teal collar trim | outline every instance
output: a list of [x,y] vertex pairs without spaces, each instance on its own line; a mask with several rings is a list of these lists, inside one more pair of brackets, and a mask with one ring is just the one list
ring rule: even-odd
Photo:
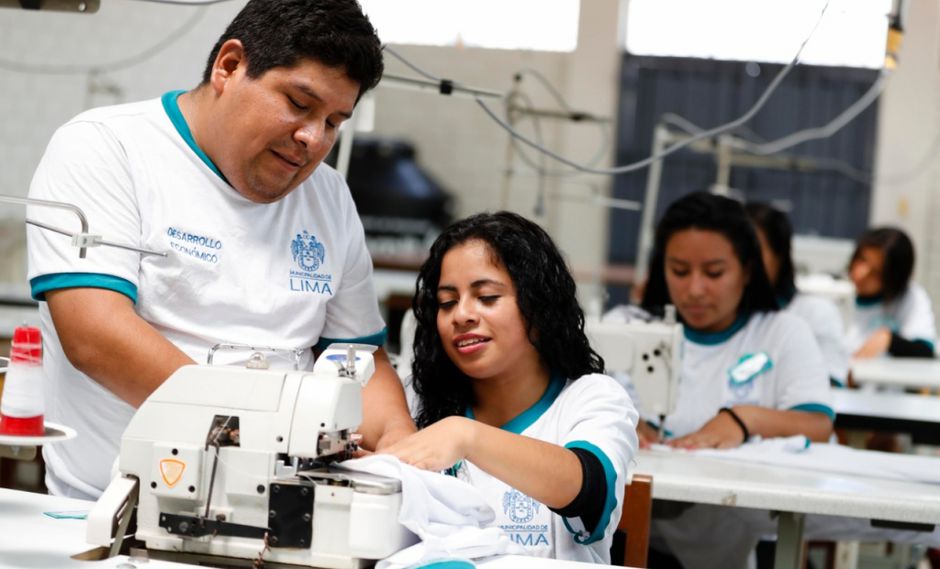
[[160,98],[164,109],[176,130],[193,152],[217,175],[224,181],[228,183],[218,168],[197,144],[186,121],[179,108],[177,98],[186,91],[181,90],[167,92]]
[[863,307],[870,307],[879,304],[883,301],[883,295],[879,295],[865,296],[856,296],[855,300],[856,306]]
[[[551,375],[548,387],[539,400],[530,407],[514,418],[500,427],[503,430],[516,434],[520,434],[539,419],[551,406],[563,389],[567,381],[560,373],[554,372]],[[475,419],[472,408],[468,406],[465,412],[465,416],[471,419]]]
[[716,332],[706,332],[693,329],[687,326],[683,326],[685,338],[694,343],[702,345],[717,345],[725,342],[744,327],[748,321],[750,316],[749,314],[740,314],[729,327],[724,330]]

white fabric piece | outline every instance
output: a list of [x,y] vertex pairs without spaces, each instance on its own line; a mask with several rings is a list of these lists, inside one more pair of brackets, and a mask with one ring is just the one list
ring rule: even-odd
[[[90,110],[77,116],[54,133],[30,186],[30,197],[74,203],[85,211],[91,231],[111,241],[169,253],[163,257],[106,247],[92,248],[82,260],[68,237],[28,227],[29,277],[35,288],[46,276],[65,276],[67,281],[100,274],[137,292],[137,314],[195,361],[205,363],[209,348],[216,344],[240,344],[302,350],[301,369],[310,369],[311,348],[324,338],[350,340],[375,335],[384,329],[372,283],[372,265],[354,203],[343,178],[327,165],[320,165],[308,179],[282,199],[270,204],[251,203],[230,186],[191,149],[171,121],[160,99]],[[62,349],[46,304],[41,302],[40,312],[45,351],[47,419],[76,428],[78,438],[44,448],[50,493],[95,500],[109,483],[109,467],[117,453],[120,437],[135,409],[71,365]],[[74,215],[54,209],[29,207],[27,216],[57,227],[79,231]],[[249,352],[219,353],[215,364],[249,357]],[[272,367],[289,367],[293,362],[283,359],[272,361]]]
[[849,353],[845,346],[845,332],[841,313],[835,303],[826,298],[797,292],[783,311],[797,316],[804,320],[810,328],[823,356],[830,377],[843,386],[846,382],[849,366]]
[[845,474],[911,482],[920,482],[940,485],[940,457],[892,453],[856,449],[837,444],[823,443],[805,444],[805,436],[771,439],[743,445],[737,448],[723,450],[705,449],[690,451],[698,455],[730,460],[761,463],[835,474]]
[[373,455],[343,462],[342,466],[350,469],[400,480],[402,485],[402,505],[398,521],[419,537],[422,541],[395,554],[377,564],[378,569],[395,569],[440,559],[456,558],[473,559],[501,554],[525,554],[524,549],[512,542],[507,535],[494,525],[495,515],[482,493],[476,488],[452,476],[420,469],[402,463],[392,455]]
[[922,340],[935,344],[937,335],[931,301],[925,290],[918,284],[911,282],[906,290],[900,297],[889,303],[881,302],[870,304],[862,304],[856,303],[851,324],[846,332],[845,345],[850,354],[855,353],[875,330],[886,327],[907,340]]

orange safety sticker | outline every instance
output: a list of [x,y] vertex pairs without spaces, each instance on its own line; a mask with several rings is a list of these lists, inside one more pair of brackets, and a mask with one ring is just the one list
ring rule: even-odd
[[181,478],[186,467],[185,463],[176,459],[162,459],[160,462],[160,472],[164,482],[167,486],[171,488],[178,483]]

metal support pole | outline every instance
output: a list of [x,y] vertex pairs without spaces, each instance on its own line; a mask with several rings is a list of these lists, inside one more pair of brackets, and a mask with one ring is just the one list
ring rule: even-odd
[[[649,168],[641,220],[639,240],[635,262],[634,283],[642,283],[647,277],[649,255],[652,247],[653,227],[661,180],[662,170],[662,158],[653,162]],[[652,155],[656,155],[662,152],[670,138],[668,127],[658,123],[654,130],[652,149]]]
[[774,565],[774,569],[801,569],[803,561],[803,534],[805,518],[805,514],[792,512],[779,512],[778,521],[777,542]]

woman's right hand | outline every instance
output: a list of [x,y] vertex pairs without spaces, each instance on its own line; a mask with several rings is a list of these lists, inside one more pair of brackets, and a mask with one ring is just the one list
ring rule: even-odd
[[646,422],[640,419],[637,426],[637,433],[640,445],[640,448],[646,449],[650,447],[651,445],[659,442],[659,434],[656,429],[655,429]]

